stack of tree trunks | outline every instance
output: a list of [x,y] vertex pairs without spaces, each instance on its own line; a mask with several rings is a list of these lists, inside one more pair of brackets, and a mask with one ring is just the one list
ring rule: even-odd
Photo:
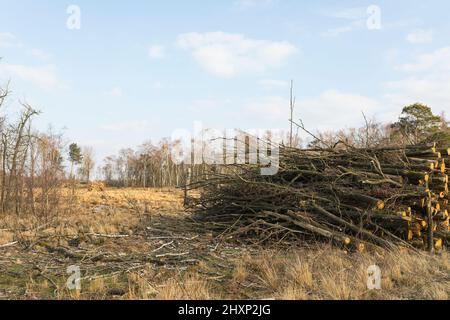
[[271,239],[287,239],[322,240],[356,250],[363,250],[369,246],[393,247],[404,246],[430,250],[440,250],[450,242],[449,215],[449,186],[450,148],[440,148],[435,145],[420,145],[416,146],[362,149],[353,148],[304,150],[282,147],[280,153],[280,167],[278,173],[272,176],[262,176],[257,166],[247,165],[235,165],[224,168],[212,168],[208,179],[191,185],[189,189],[201,189],[201,197],[190,202],[199,213],[198,217],[221,232],[225,231],[237,237],[250,237],[265,241]]

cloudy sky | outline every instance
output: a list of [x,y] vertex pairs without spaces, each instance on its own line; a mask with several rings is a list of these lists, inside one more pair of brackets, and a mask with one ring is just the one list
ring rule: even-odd
[[[2,84],[10,79],[13,98],[27,101],[44,112],[35,123],[44,130],[50,123],[57,129],[63,129],[67,139],[96,148],[98,159],[123,147],[135,146],[146,140],[170,136],[175,129],[192,130],[195,121],[201,121],[205,127],[224,128],[284,128],[288,126],[289,79],[294,79],[296,96],[296,119],[301,118],[309,130],[333,129],[360,125],[363,121],[362,112],[381,121],[396,119],[404,105],[420,101],[429,104],[435,112],[450,111],[450,3],[446,0],[342,1],[256,0],[222,0],[110,1],[0,0],[0,80]],[[9,103],[7,112],[14,112],[17,105]]]

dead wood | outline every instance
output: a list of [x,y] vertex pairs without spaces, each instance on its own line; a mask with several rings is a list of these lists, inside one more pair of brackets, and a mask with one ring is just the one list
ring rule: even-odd
[[423,243],[422,249],[439,249],[442,243],[448,243],[450,201],[448,182],[450,150],[433,144],[427,145],[366,149],[347,148],[343,149],[322,149],[304,150],[280,146],[279,172],[272,176],[261,176],[259,166],[246,164],[217,166],[208,173],[208,178],[185,187],[189,190],[199,189],[202,197],[188,200],[189,206],[197,213],[196,218],[208,228],[222,235],[230,234],[244,238],[257,237],[264,239],[289,237],[304,240],[321,238],[339,245],[361,248],[363,243],[390,248],[397,246],[411,247]]

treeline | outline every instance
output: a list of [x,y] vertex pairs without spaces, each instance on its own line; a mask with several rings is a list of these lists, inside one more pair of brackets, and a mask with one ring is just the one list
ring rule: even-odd
[[188,166],[183,164],[177,164],[172,157],[172,151],[178,142],[172,142],[167,139],[164,139],[156,145],[150,142],[144,143],[135,150],[131,148],[120,150],[117,156],[109,156],[105,158],[103,164],[100,168],[100,172],[104,180],[109,186],[122,187],[130,187],[155,188],[179,186],[183,185],[189,179],[195,179],[195,177],[202,175],[205,170],[205,165]]
[[[40,113],[25,103],[20,103],[21,110],[17,117],[12,119],[2,114],[2,108],[8,98],[9,89],[0,87],[0,212],[14,212],[18,214],[26,211],[45,216],[56,211],[59,203],[61,187],[70,185],[73,190],[78,182],[88,183],[93,180],[95,166],[93,149],[88,147],[81,148],[73,142],[67,149],[62,136],[51,131],[43,133],[33,129],[32,120]],[[306,143],[301,141],[298,132],[292,137],[283,138],[287,146],[315,148],[339,148],[344,145],[349,146],[367,148],[385,146],[396,146],[436,142],[442,145],[450,145],[450,126],[444,115],[435,115],[427,105],[415,104],[404,108],[397,122],[390,124],[382,124],[372,120],[367,120],[364,126],[358,129],[341,130],[336,132],[320,132],[312,135],[314,139]],[[181,143],[165,139],[158,143],[146,142],[134,150],[130,148],[121,150],[117,155],[106,157],[101,165],[97,167],[97,177],[108,185],[118,187],[140,187],[145,188],[182,186],[205,178],[209,171],[206,163],[193,165],[177,162],[172,157],[174,149],[179,148]],[[65,167],[65,160],[69,162],[69,167]]]
[[365,118],[365,125],[360,128],[354,128],[345,130],[322,132],[317,133],[312,141],[308,146],[312,148],[338,148],[343,145],[352,146],[358,148],[369,148],[385,146],[395,146],[412,145],[432,143],[437,143],[441,145],[450,145],[450,125],[444,114],[438,115],[433,114],[431,108],[426,105],[419,103],[404,107],[401,114],[396,122],[389,124],[385,124]]
[[[209,174],[208,163],[209,152],[213,143],[216,146],[224,143],[221,138],[213,135],[209,139],[197,137],[192,143],[193,148],[189,150],[183,150],[186,152],[190,151],[190,161],[174,161],[173,155],[178,153],[182,145],[182,141],[173,141],[170,139],[162,139],[159,143],[146,142],[134,149],[128,148],[120,150],[117,155],[108,156],[103,160],[103,164],[99,168],[99,173],[105,183],[110,186],[117,187],[136,187],[149,188],[178,187],[204,179]],[[297,135],[292,139],[294,146],[299,146],[300,142]],[[231,151],[234,152],[234,146],[228,146],[227,152]],[[206,134],[209,129],[205,129],[202,133]]]
[[[313,139],[308,143],[302,143],[297,131],[293,138],[293,147],[323,148],[339,148],[345,146],[350,146],[362,148],[367,148],[385,146],[397,146],[436,142],[442,145],[450,145],[450,126],[444,115],[434,115],[430,107],[418,103],[404,108],[397,122],[390,124],[383,124],[373,120],[365,119],[365,125],[360,128],[313,134]],[[172,151],[181,142],[172,142],[167,138],[156,144],[149,142],[143,144],[135,150],[130,148],[121,150],[117,155],[107,157],[100,168],[100,173],[106,183],[111,186],[122,187],[167,187],[184,185],[186,181],[194,182],[203,178],[207,171],[205,165],[194,165],[176,164],[171,157]],[[282,144],[289,145],[292,141],[287,137],[283,139]]]

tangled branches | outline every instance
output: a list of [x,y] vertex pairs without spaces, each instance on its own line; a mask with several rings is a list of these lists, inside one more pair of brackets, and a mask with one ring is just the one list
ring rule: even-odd
[[241,237],[255,237],[261,241],[290,238],[307,240],[312,239],[329,241],[337,245],[359,250],[369,246],[394,247],[399,245],[418,248],[439,249],[450,240],[449,225],[449,209],[448,168],[450,149],[439,150],[435,145],[367,149],[357,149],[348,147],[343,150],[331,149],[304,150],[281,147],[279,172],[272,176],[261,176],[256,166],[246,165],[212,167],[207,179],[187,187],[201,190],[201,197],[190,201],[191,206],[197,211],[198,217],[221,232]]

